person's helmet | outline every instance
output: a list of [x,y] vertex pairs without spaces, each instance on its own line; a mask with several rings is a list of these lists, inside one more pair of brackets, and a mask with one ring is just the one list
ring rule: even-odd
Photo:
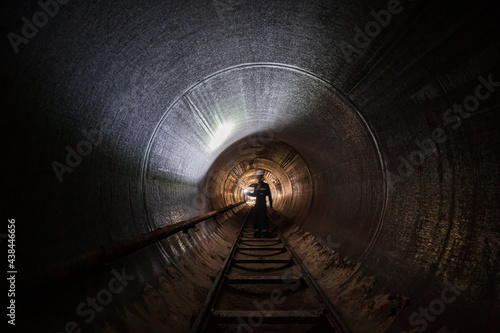
[[256,172],[256,176],[263,176],[264,175],[264,171],[262,170],[257,170]]

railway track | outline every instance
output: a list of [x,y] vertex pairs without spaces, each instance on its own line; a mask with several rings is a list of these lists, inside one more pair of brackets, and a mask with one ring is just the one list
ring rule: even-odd
[[291,333],[300,332],[350,332],[342,322],[327,298],[277,227],[273,225],[271,217],[269,238],[254,238],[250,216],[252,211],[249,210],[225,261],[215,280],[202,309],[193,326],[191,332],[283,332]]

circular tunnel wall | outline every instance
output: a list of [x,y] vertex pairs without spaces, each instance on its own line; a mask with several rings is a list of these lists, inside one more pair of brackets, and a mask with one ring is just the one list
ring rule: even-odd
[[[262,167],[276,194],[276,209],[308,233],[336,244],[341,255],[362,263],[362,270],[377,277],[374,292],[409,295],[411,304],[393,323],[392,331],[415,329],[409,318],[437,297],[450,281],[463,287],[460,295],[434,320],[424,320],[428,327],[492,331],[498,322],[498,209],[499,47],[497,18],[488,2],[451,4],[416,1],[402,2],[392,9],[391,21],[369,36],[365,29],[376,24],[376,14],[389,9],[387,1],[212,1],[145,1],[97,2],[77,0],[58,5],[58,10],[37,33],[15,46],[8,37],[2,41],[2,103],[6,127],[7,210],[18,220],[19,258],[29,268],[68,258],[240,200],[239,186],[251,181],[253,172]],[[177,235],[117,262],[137,277],[137,285],[112,303],[119,309],[143,298],[142,287],[149,286],[168,268],[170,276],[185,278],[197,263],[216,259],[218,254],[201,252],[203,248],[225,250],[235,230],[222,219],[208,221],[188,237]],[[31,323],[60,326],[70,319],[76,305],[87,296],[74,290],[99,290],[111,277],[97,273],[90,279],[51,298],[66,314],[40,316]],[[41,10],[37,0],[2,4],[4,37],[11,33],[23,36],[23,24]],[[131,322],[160,322],[158,315],[138,305]],[[186,293],[202,304],[209,279]],[[93,149],[80,159],[69,156],[88,140]],[[107,312],[102,317],[117,328],[123,317],[113,317]],[[172,278],[165,285],[180,286]],[[26,273],[25,277],[36,279],[36,273]],[[190,319],[190,308],[181,308]]]
[[[258,169],[267,171],[272,190],[276,190],[276,208],[296,223],[317,234],[331,233],[332,240],[342,244],[355,260],[360,259],[376,235],[385,205],[385,175],[375,139],[357,109],[336,89],[326,81],[304,70],[280,64],[245,64],[218,72],[197,83],[179,98],[166,112],[154,131],[145,161],[144,182],[145,207],[153,228],[171,221],[170,215],[178,210],[171,205],[173,196],[185,205],[195,206],[202,210],[209,208],[219,209],[242,200],[241,187],[250,184],[245,175]],[[206,183],[200,192],[203,197],[182,197],[182,193],[172,193],[176,188],[171,182],[195,186],[199,183]],[[231,184],[225,181],[232,173],[236,178]]]

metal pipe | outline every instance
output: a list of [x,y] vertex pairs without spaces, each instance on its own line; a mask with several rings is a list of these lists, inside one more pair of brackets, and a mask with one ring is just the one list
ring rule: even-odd
[[66,261],[56,263],[43,267],[37,277],[39,283],[43,283],[60,281],[74,274],[84,272],[103,264],[108,263],[132,253],[181,231],[186,231],[201,222],[244,204],[244,201],[226,207],[216,211],[212,211],[196,217],[146,233],[112,244],[88,251]]

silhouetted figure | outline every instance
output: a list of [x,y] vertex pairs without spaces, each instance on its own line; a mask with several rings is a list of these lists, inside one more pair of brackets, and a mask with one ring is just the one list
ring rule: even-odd
[[268,184],[263,181],[263,177],[264,173],[261,169],[256,172],[258,183],[250,185],[249,187],[253,187],[253,192],[244,191],[250,196],[256,197],[256,201],[253,212],[254,237],[268,237],[268,225],[267,221],[266,208],[266,197],[268,197],[270,207],[272,210],[272,198],[270,188]]

